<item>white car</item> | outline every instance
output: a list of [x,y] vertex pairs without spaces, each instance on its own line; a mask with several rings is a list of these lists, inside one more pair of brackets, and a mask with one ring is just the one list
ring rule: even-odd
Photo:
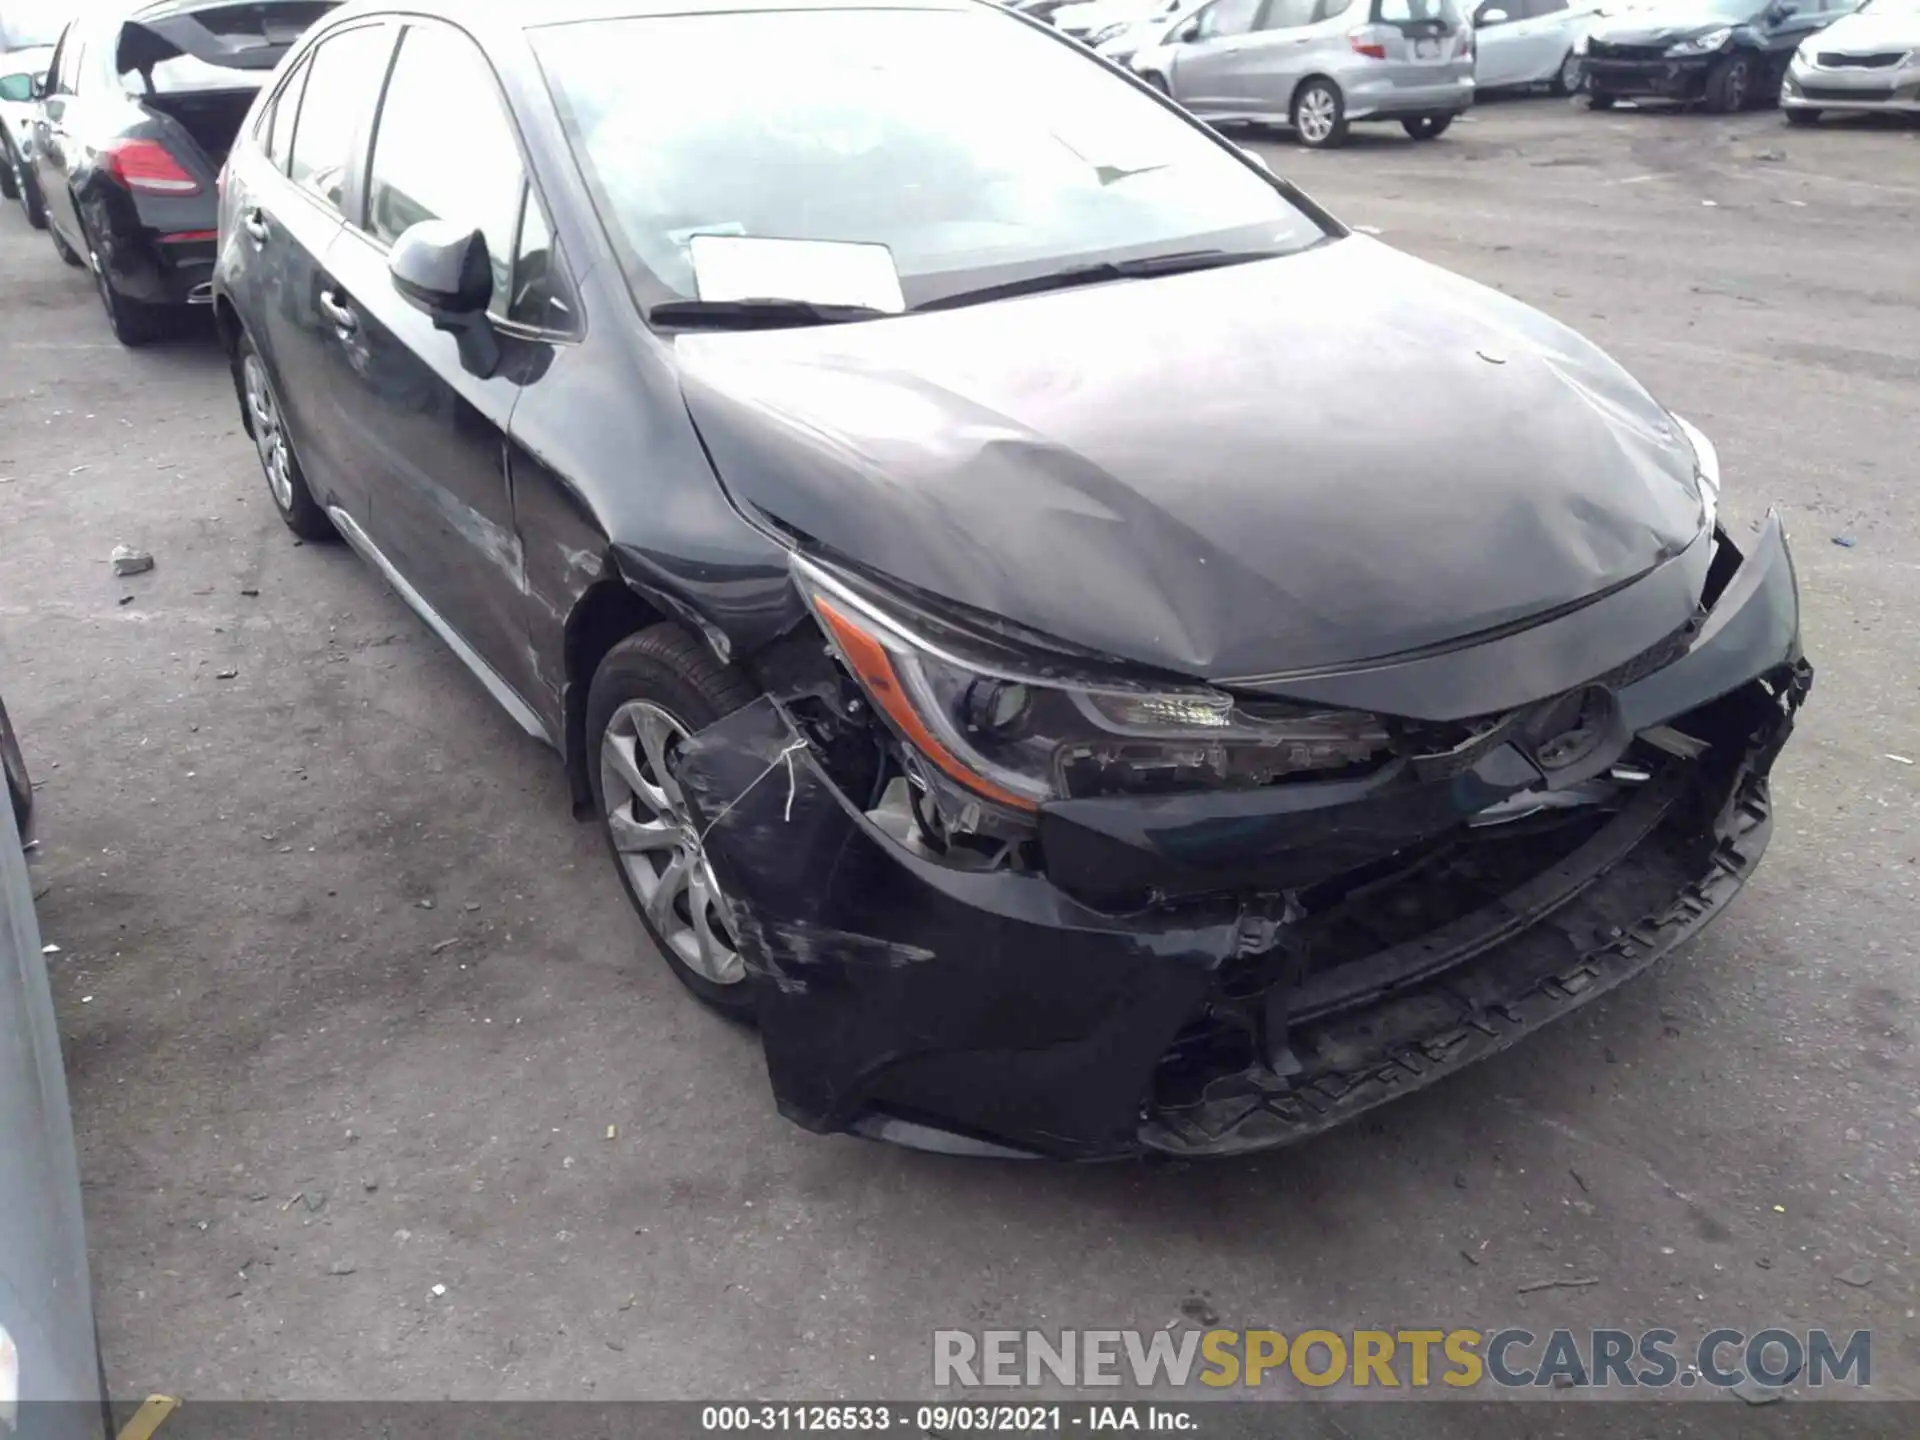
[[1069,3],[1052,12],[1049,18],[1051,24],[1062,33],[1096,47],[1139,23],[1173,18],[1188,0],[1084,0],[1084,3]]
[[1483,90],[1546,84],[1555,94],[1567,94],[1579,88],[1580,67],[1578,46],[1596,17],[1603,12],[1599,0],[1482,0],[1471,16],[1475,34],[1475,86]]
[[1103,58],[1127,69],[1133,57],[1141,51],[1161,44],[1190,15],[1204,4],[1207,0],[1173,0],[1172,4],[1163,4],[1149,16],[1107,26],[1090,34],[1087,40]]
[[1920,115],[1920,0],[1868,0],[1856,11],[1802,42],[1790,63],[1781,89],[1780,104],[1788,124],[1813,125],[1823,112],[1858,113],[1884,112]]

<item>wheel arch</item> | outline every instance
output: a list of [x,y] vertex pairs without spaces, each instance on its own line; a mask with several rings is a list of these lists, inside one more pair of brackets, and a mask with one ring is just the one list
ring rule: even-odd
[[1290,125],[1300,96],[1307,86],[1317,81],[1325,84],[1331,88],[1339,98],[1344,110],[1345,96],[1344,89],[1333,76],[1325,72],[1315,71],[1303,76],[1298,82],[1289,96],[1286,112]]
[[594,676],[606,654],[629,635],[671,618],[618,578],[603,578],[585,589],[567,616],[563,636],[564,668],[561,747],[575,817],[592,818],[593,802],[585,733],[589,693]]

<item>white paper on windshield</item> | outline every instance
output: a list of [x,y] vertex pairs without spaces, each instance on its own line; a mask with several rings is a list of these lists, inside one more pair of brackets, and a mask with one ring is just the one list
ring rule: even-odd
[[906,307],[890,246],[878,243],[804,240],[706,234],[695,234],[688,243],[699,299],[706,300],[792,299],[823,304],[864,306],[890,313],[902,313]]

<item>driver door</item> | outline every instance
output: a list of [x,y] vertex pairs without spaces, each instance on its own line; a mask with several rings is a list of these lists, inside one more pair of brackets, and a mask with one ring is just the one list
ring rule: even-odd
[[1484,0],[1473,12],[1475,48],[1474,77],[1477,88],[1493,88],[1517,83],[1523,74],[1527,58],[1526,27],[1522,17],[1524,0]]
[[1216,0],[1196,15],[1183,34],[1191,32],[1191,38],[1181,42],[1174,55],[1169,78],[1173,95],[1192,112],[1199,115],[1243,112],[1262,108],[1254,79],[1257,56],[1251,52],[1252,36],[1267,0]]

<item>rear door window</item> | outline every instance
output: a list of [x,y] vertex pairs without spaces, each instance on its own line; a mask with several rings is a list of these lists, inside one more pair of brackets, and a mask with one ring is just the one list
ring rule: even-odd
[[1196,38],[1203,41],[1245,34],[1253,29],[1261,10],[1263,0],[1216,0],[1201,15]]
[[303,60],[281,89],[274,102],[264,130],[263,152],[275,168],[285,174],[291,153],[293,134],[310,66]]
[[375,133],[368,191],[368,232],[389,245],[414,224],[437,218],[480,230],[486,237],[495,275],[493,310],[504,317],[509,298],[515,242],[525,177],[516,135],[485,57],[467,36],[439,24],[418,24],[408,28],[396,59]]
[[1265,12],[1260,21],[1260,28],[1264,30],[1284,30],[1302,27],[1313,21],[1318,0],[1268,0]]
[[313,50],[291,142],[288,172],[293,181],[337,210],[344,207],[349,173],[361,160],[368,121],[386,74],[394,35],[389,27],[379,24],[350,29],[326,38]]

